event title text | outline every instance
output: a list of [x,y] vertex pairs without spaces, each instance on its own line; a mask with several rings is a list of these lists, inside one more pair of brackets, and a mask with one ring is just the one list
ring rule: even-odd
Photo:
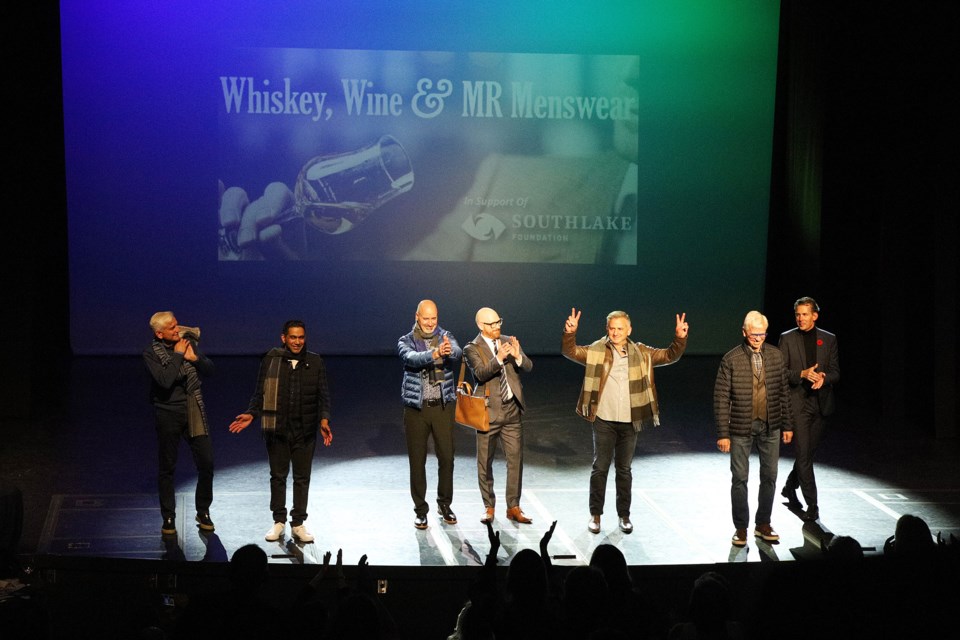
[[[532,81],[515,81],[508,84],[507,96],[501,82],[486,80],[463,80],[457,106],[461,118],[509,118],[584,120],[621,120],[630,118],[637,108],[637,98],[619,96],[546,95],[539,93]],[[258,80],[247,76],[220,76],[226,114],[309,116],[313,121],[330,120],[335,114],[334,102],[327,91],[313,91],[295,87],[290,78],[283,78],[278,89],[267,79]],[[374,82],[366,79],[342,78],[341,108],[348,117],[400,117],[407,108],[417,117],[427,119],[440,116],[453,92],[454,83],[448,79],[434,80],[422,78],[417,81],[415,93],[407,101],[401,93],[377,91]]]

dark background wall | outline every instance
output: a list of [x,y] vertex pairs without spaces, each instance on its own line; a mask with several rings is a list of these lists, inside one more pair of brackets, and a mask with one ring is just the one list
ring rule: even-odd
[[957,436],[957,358],[956,161],[953,128],[957,104],[952,90],[955,80],[957,5],[945,2],[829,3],[783,2],[770,246],[767,268],[766,311],[774,324],[784,323],[790,297],[807,291],[822,304],[821,324],[840,336],[844,396],[848,410],[865,430],[882,428],[887,434]]
[[[890,435],[957,437],[957,306],[955,113],[957,10],[954,2],[831,3],[785,0],[782,7],[769,247],[766,270],[765,312],[776,332],[792,326],[792,301],[809,294],[822,304],[821,325],[840,335],[845,424]],[[29,424],[29,418],[57,404],[70,356],[66,224],[57,6],[48,2],[6,12],[7,105],[4,185],[10,203],[4,221],[2,366],[4,372],[0,393],[1,432]],[[89,329],[109,339],[110,318]]]

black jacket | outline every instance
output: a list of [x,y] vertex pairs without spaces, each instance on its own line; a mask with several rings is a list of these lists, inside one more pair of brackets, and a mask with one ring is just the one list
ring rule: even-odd
[[[719,367],[714,388],[714,412],[718,439],[750,435],[753,417],[753,368],[751,350],[745,342],[724,354]],[[767,411],[768,423],[771,428],[792,431],[793,419],[791,410],[790,393],[787,371],[782,353],[774,346],[764,343],[761,348],[761,354],[763,359],[767,400]]]
[[[330,402],[326,371],[322,358],[316,353],[305,351],[298,355],[301,362],[297,367],[303,367],[301,383],[300,404],[303,425],[307,430],[308,437],[315,438],[321,419],[330,419]],[[288,357],[289,353],[283,349],[275,348],[265,354],[261,362],[256,389],[250,400],[246,413],[252,414],[255,418],[262,415],[264,383],[271,359]],[[289,391],[289,365],[282,365],[278,381],[277,432],[283,434],[288,418],[288,403],[285,399]]]

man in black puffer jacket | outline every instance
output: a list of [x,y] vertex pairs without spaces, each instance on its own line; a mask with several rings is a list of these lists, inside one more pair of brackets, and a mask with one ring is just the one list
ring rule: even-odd
[[239,433],[249,426],[256,415],[261,418],[262,434],[266,442],[270,469],[271,507],[274,523],[264,536],[267,541],[278,541],[283,535],[286,524],[286,483],[291,466],[293,471],[293,507],[290,513],[292,536],[302,543],[312,542],[314,537],[305,526],[311,471],[318,430],[325,446],[331,445],[330,403],[325,365],[320,355],[305,350],[306,338],[304,322],[291,320],[285,323],[281,336],[282,348],[270,349],[262,359],[256,389],[245,412],[238,415],[228,428],[231,433]]
[[744,342],[730,351],[722,358],[716,379],[714,393],[714,410],[717,432],[717,445],[720,452],[730,452],[732,517],[736,529],[732,541],[735,546],[746,546],[749,515],[747,484],[749,473],[749,456],[755,444],[760,457],[760,485],[754,535],[768,542],[778,541],[779,537],[771,525],[771,516],[777,477],[780,438],[786,445],[792,441],[792,418],[787,370],[781,352],[775,347],[765,344],[768,325],[767,318],[755,310],[746,315],[742,329]]

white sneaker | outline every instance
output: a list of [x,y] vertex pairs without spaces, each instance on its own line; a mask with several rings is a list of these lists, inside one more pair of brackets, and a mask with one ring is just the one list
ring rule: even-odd
[[301,525],[292,527],[291,529],[292,535],[300,541],[304,543],[309,543],[314,541],[314,536],[306,529],[305,525],[301,524]]
[[285,523],[279,522],[275,522],[265,536],[265,540],[273,542],[279,540],[282,536],[285,530]]
[[601,529],[600,522],[600,516],[596,515],[592,515],[588,521],[588,531],[593,534],[599,534]]

